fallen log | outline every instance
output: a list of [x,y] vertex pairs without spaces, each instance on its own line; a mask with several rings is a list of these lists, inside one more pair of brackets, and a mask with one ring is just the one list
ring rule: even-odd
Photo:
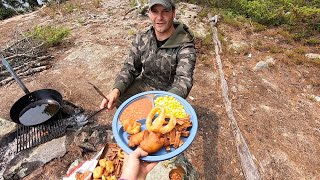
[[212,39],[214,43],[216,59],[219,71],[221,86],[222,93],[225,106],[227,114],[236,143],[237,151],[240,158],[243,173],[244,173],[246,179],[251,180],[258,180],[262,179],[257,168],[254,162],[253,157],[247,144],[237,124],[237,122],[233,114],[233,111],[232,107],[231,102],[228,96],[228,86],[224,74],[222,67],[222,63],[221,61],[220,54],[222,51],[222,47],[220,42],[218,38],[218,30],[216,26],[217,22],[218,22],[219,16],[218,15],[214,16],[208,14],[208,17],[213,33]]

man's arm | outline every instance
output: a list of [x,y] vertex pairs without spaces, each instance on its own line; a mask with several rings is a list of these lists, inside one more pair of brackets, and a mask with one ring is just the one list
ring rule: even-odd
[[135,39],[132,43],[132,46],[128,57],[125,61],[121,70],[116,78],[113,88],[113,89],[117,88],[120,92],[122,95],[131,84],[134,80],[135,78],[139,76],[142,70],[142,65],[140,57],[141,57],[141,53],[139,49],[140,35],[137,35]]
[[142,67],[142,66],[140,58],[140,52],[138,47],[139,43],[139,35],[137,35],[135,39],[132,43],[132,46],[128,57],[123,65],[123,66],[116,79],[112,89],[108,95],[107,94],[107,99],[104,98],[101,103],[100,106],[101,110],[103,107],[107,106],[109,107],[105,110],[108,111],[114,108],[116,102],[120,95],[124,93],[134,80],[141,73]]
[[196,53],[194,45],[190,43],[186,46],[182,47],[177,56],[178,66],[177,64],[176,74],[174,78],[174,83],[173,81],[172,88],[168,91],[180,96],[186,99],[193,85],[193,72],[195,67],[196,59]]

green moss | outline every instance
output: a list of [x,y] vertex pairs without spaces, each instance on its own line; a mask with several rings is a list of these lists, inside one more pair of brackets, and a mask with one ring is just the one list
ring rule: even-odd
[[293,51],[296,53],[302,55],[306,53],[306,51],[305,50],[300,48],[297,48]]
[[209,11],[209,9],[207,8],[205,8],[197,15],[201,18],[207,18]]
[[213,66],[213,62],[212,64],[211,60],[208,55],[204,54],[200,54],[198,60],[202,63],[209,66]]
[[107,14],[110,16],[114,15],[113,14],[113,12],[111,8],[107,9]]
[[212,37],[212,31],[211,33],[207,33],[203,40],[201,41],[203,41],[203,45],[208,47],[208,46],[212,45],[213,42]]
[[74,4],[70,3],[66,3],[64,6],[64,9],[66,13],[72,13],[75,9],[76,11],[76,6]]
[[270,45],[269,47],[269,51],[272,53],[283,53],[283,51],[284,53],[283,48],[275,46],[276,45]]
[[136,32],[134,30],[130,29],[128,31],[128,35],[132,36],[136,34]]
[[242,22],[237,20],[237,15],[235,14],[231,11],[223,11],[223,22],[232,26],[240,29],[242,26]]
[[79,24],[82,25],[86,22],[84,18],[79,18],[75,21]]
[[267,27],[266,26],[256,22],[253,22],[252,24],[254,28],[254,31],[257,32],[263,31],[266,30]]
[[293,52],[287,52],[284,54],[286,54],[290,61],[297,65],[300,65],[304,63],[305,62],[305,58],[304,55],[297,54]]
[[136,1],[134,0],[130,0],[129,5],[131,7],[135,7],[136,5]]
[[320,66],[320,58],[316,59],[314,59],[313,62],[314,63]]
[[320,39],[319,38],[315,38],[311,37],[311,38],[305,40],[304,43],[304,44],[314,46],[320,45]]

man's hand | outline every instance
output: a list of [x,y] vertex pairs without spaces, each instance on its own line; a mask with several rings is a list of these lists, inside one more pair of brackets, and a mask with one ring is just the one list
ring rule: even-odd
[[116,89],[114,89],[106,96],[107,97],[103,99],[100,105],[100,107],[101,109],[107,106],[106,112],[107,111],[112,110],[115,106],[116,101],[119,97],[120,96],[120,92],[119,90],[115,88]]

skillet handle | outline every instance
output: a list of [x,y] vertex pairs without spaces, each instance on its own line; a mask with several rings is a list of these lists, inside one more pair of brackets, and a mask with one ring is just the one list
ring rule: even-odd
[[30,94],[30,92],[22,82],[15,72],[14,71],[10,65],[7,60],[4,59],[2,55],[1,54],[2,63],[10,73],[20,86],[26,94]]

